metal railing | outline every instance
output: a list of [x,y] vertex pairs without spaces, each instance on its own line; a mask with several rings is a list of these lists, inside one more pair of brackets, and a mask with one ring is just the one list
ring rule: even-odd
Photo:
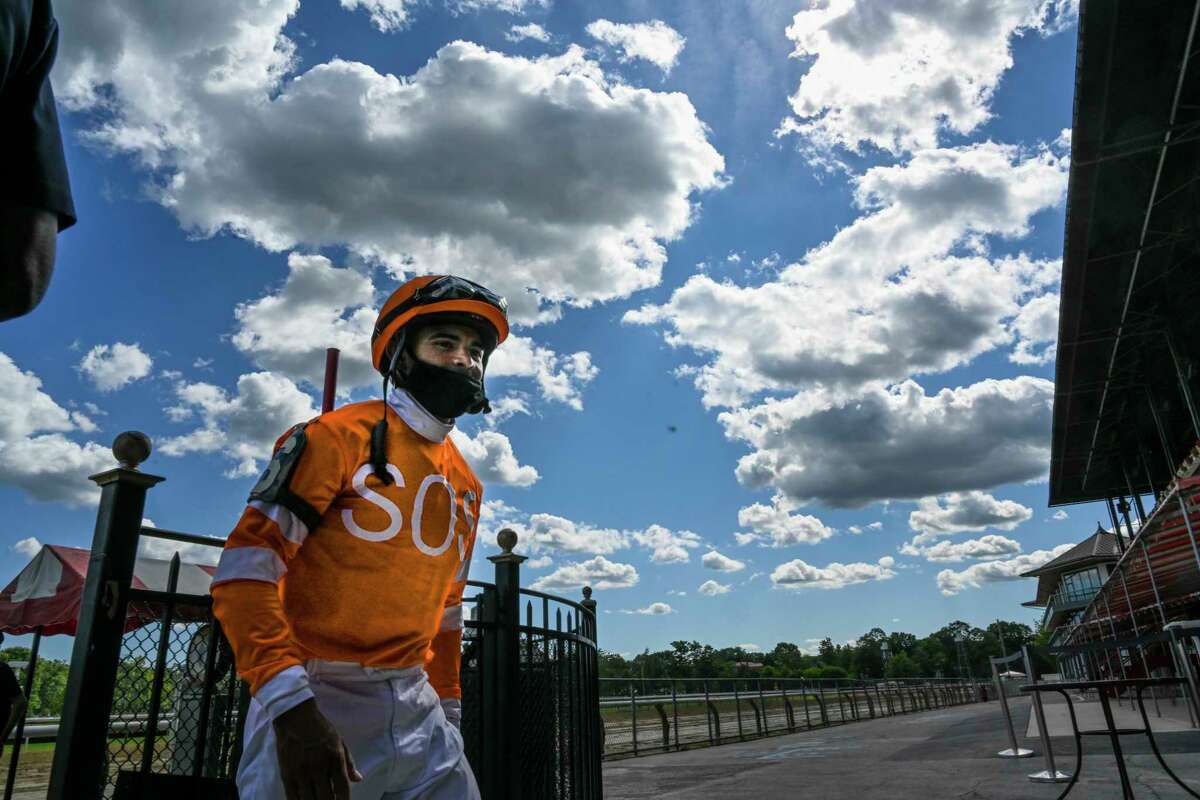
[[984,695],[979,682],[946,678],[878,680],[825,679],[688,678],[674,679],[601,678],[600,683],[599,712],[604,725],[604,759],[609,759],[723,744],[981,701]]
[[[140,526],[146,491],[162,478],[139,472],[126,458],[120,467],[92,478],[103,487],[47,794],[49,800],[90,800],[173,796],[182,791],[205,797],[231,797],[250,693],[233,668],[233,654],[212,613],[212,596],[180,593],[181,558],[173,556],[163,590],[132,588],[139,537],[150,536],[195,545],[223,547],[223,540]],[[495,584],[469,582],[466,594],[460,680],[463,691],[462,735],[484,800],[589,800],[600,797],[601,723],[599,719],[595,603],[586,587],[581,603],[519,587],[522,556],[512,553],[517,534],[505,529],[498,538],[504,552],[488,559],[495,565]],[[16,733],[7,791],[11,795],[24,728]],[[25,682],[30,686],[36,665],[36,643]]]
[[1047,627],[1049,622],[1056,612],[1069,611],[1086,607],[1099,591],[1100,586],[1081,589],[1069,589],[1061,587],[1049,597],[1046,604],[1042,622],[1043,627]]

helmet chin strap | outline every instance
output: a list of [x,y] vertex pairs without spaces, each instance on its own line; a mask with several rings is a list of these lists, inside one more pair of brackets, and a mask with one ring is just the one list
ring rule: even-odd
[[389,380],[397,365],[404,348],[405,340],[405,333],[402,329],[393,340],[394,348],[388,367],[383,376],[383,414],[380,420],[372,427],[370,446],[370,461],[372,468],[372,472],[383,485],[389,485],[393,484],[393,479],[387,469],[387,460],[386,447],[388,428],[387,419],[388,402],[387,401]]

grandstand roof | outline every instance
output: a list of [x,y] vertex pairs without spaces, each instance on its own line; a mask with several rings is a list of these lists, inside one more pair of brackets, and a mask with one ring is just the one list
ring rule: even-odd
[[1195,0],[1085,0],[1081,7],[1053,416],[1049,503],[1058,505],[1152,492],[1167,485],[1174,467],[1197,440],[1197,427],[1181,391],[1175,364],[1181,365],[1192,385],[1200,375],[1200,283],[1195,277],[1200,261],[1200,59],[1196,26],[1200,3]]

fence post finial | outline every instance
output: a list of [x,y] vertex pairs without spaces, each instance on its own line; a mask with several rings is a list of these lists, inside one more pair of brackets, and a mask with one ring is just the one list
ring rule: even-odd
[[120,467],[133,470],[148,459],[152,451],[152,444],[150,439],[146,434],[139,431],[125,431],[117,436],[112,445],[112,452]]
[[509,528],[505,528],[500,531],[497,536],[497,543],[503,551],[504,556],[511,554],[517,543],[518,537],[515,531]]

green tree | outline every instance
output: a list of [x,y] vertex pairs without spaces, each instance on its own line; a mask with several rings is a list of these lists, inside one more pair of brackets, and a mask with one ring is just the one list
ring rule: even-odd
[[34,680],[27,716],[60,716],[62,712],[70,664],[57,660],[39,660],[35,672]]
[[891,658],[887,670],[887,678],[905,678],[920,677],[920,672],[916,663],[906,652],[901,652]]
[[793,675],[798,673],[803,669],[806,658],[796,644],[785,642],[779,642],[772,651],[766,654],[766,662],[774,667],[784,675]]
[[824,666],[819,669],[819,677],[826,679],[843,679],[848,677],[847,671],[843,668],[839,666]]
[[831,663],[836,660],[837,650],[830,637],[826,636],[818,643],[818,656],[824,663]]
[[599,669],[599,677],[604,678],[629,677],[629,665],[626,659],[619,654],[601,649],[598,653]]

